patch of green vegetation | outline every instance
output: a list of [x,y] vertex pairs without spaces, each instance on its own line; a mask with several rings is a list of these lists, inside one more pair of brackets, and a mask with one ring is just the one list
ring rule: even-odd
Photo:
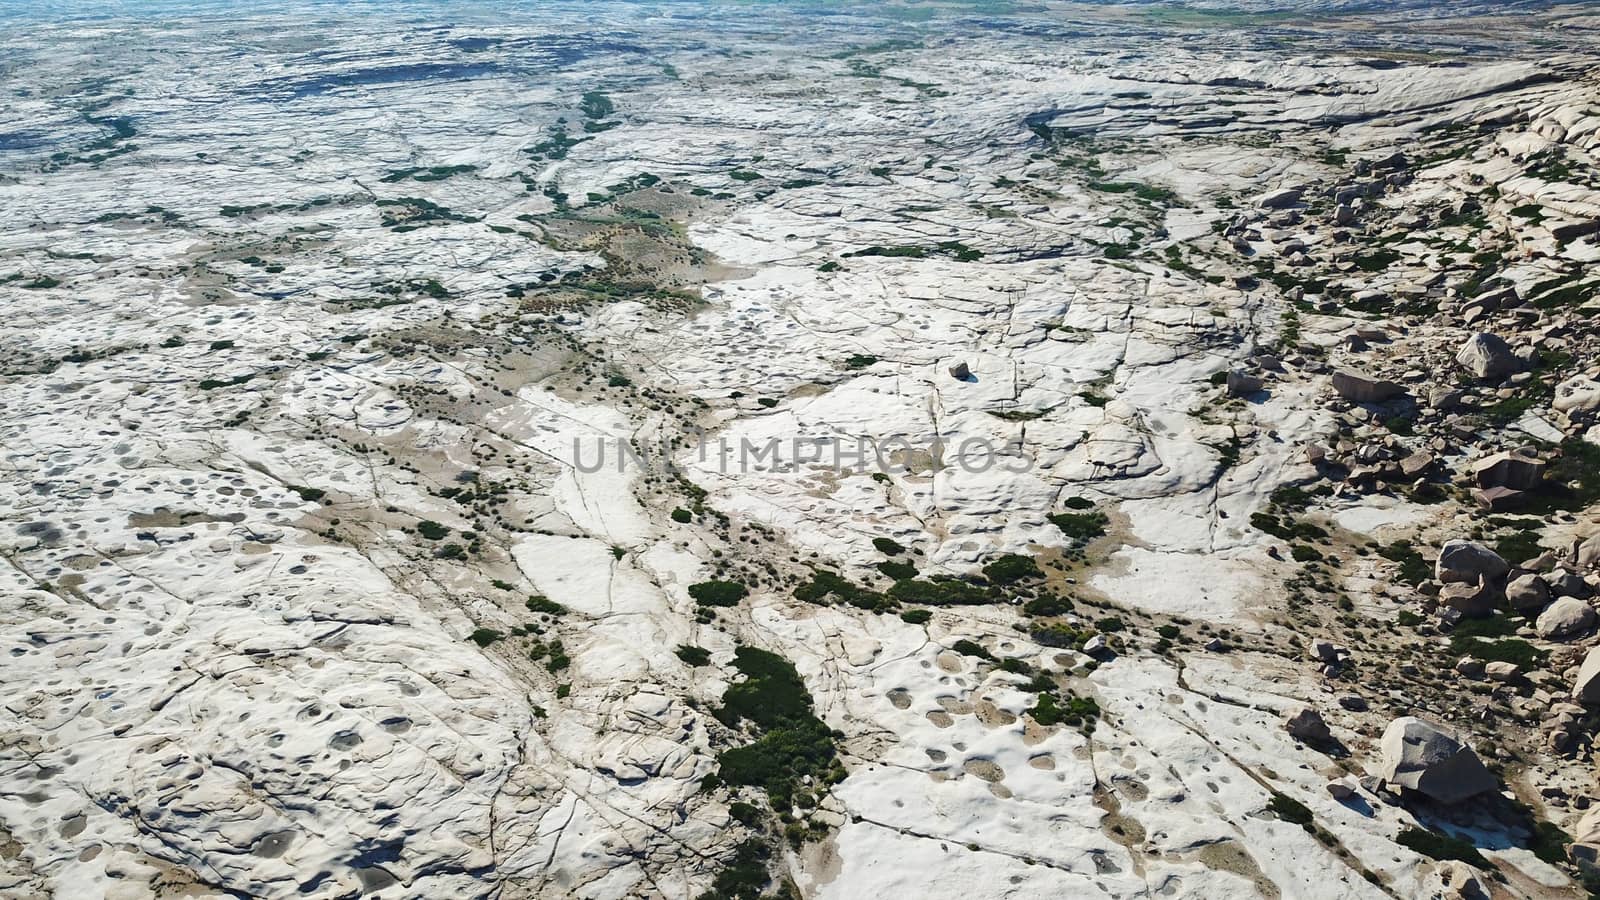
[[420,520],[416,527],[419,534],[429,540],[440,540],[451,532],[450,528],[432,520]]
[[552,127],[549,137],[537,144],[522,151],[536,160],[558,160],[566,158],[571,149],[590,138],[572,138],[567,132],[564,126],[559,125]]
[[698,605],[710,607],[733,607],[748,595],[748,589],[741,583],[731,581],[712,580],[689,585],[688,592]]
[[914,609],[904,611],[900,614],[900,618],[907,623],[915,625],[923,625],[931,621],[933,615],[932,611],[924,609]]
[[408,232],[429,224],[453,222],[472,223],[480,221],[476,218],[459,214],[424,198],[412,197],[376,200],[376,206],[380,208],[381,224],[397,232]]
[[812,580],[796,588],[793,594],[796,598],[806,602],[825,604],[830,596],[860,609],[877,610],[894,605],[881,594],[862,588],[832,571],[820,569],[814,571]]
[[748,720],[762,734],[751,744],[722,752],[718,757],[721,779],[731,784],[763,787],[774,809],[783,812],[790,809],[797,793],[808,792],[804,782],[824,783],[835,757],[834,733],[814,716],[810,695],[793,665],[779,655],[743,645],[735,650],[733,665],[746,678],[727,687],[722,706],[713,715],[730,728]]
[[321,501],[326,495],[326,491],[312,487],[296,485],[291,485],[290,489],[299,495],[304,501],[311,502]]
[[615,105],[606,93],[602,91],[596,90],[585,92],[582,96],[579,108],[583,115],[589,119],[603,119],[615,112]]
[[887,560],[877,564],[878,570],[891,579],[896,581],[914,578],[918,571],[914,564],[904,562]]
[[44,275],[22,284],[22,287],[28,289],[47,289],[60,286],[62,282],[58,279],[52,276]]
[[683,662],[692,667],[698,667],[710,665],[710,651],[701,647],[690,645],[680,645],[675,650],[676,654]]
[[1043,646],[1074,649],[1079,648],[1093,635],[1089,632],[1078,629],[1063,623],[1048,623],[1033,627],[1030,632],[1032,639]]
[[1516,530],[1497,538],[1493,546],[1494,551],[1509,563],[1517,565],[1534,558],[1545,552],[1539,541],[1539,536],[1537,523],[1526,526],[1521,526]]
[[1291,547],[1291,556],[1297,562],[1305,563],[1322,561],[1324,557],[1322,553],[1312,546],[1304,544],[1293,544]]
[[679,507],[672,510],[671,515],[672,521],[682,524],[688,524],[692,519],[693,514],[690,510]]
[[754,170],[735,169],[729,173],[729,177],[736,181],[745,182],[751,182],[762,179],[764,176]]
[[896,541],[890,538],[882,537],[872,538],[872,544],[877,551],[886,555],[893,556],[901,555],[905,552],[906,548]]
[[504,637],[503,633],[493,629],[480,627],[476,629],[469,635],[469,639],[480,647],[486,647],[493,643],[500,640]]
[[1378,549],[1379,556],[1399,564],[1399,580],[1414,587],[1419,586],[1433,575],[1432,568],[1423,557],[1412,545],[1410,541],[1400,540]]
[[1075,726],[1098,719],[1100,712],[1097,702],[1092,698],[1069,695],[1064,702],[1051,691],[1040,691],[1036,697],[1035,705],[1026,712],[1034,721],[1043,726],[1065,725]]
[[[765,896],[765,892],[772,880],[769,871],[770,848],[765,841],[758,838],[751,838],[741,842],[736,848],[733,856],[714,878],[711,888],[698,896],[695,900],[753,900]],[[734,804],[748,807],[748,804]]]
[[256,377],[256,373],[237,375],[227,379],[206,379],[201,381],[198,386],[200,390],[210,390],[242,384],[247,382]]
[[1486,640],[1462,632],[1459,624],[1449,640],[1449,653],[1458,656],[1469,656],[1489,662],[1506,662],[1515,664],[1526,671],[1541,666],[1549,654],[1518,638],[1504,638],[1496,640]]
[[1556,511],[1578,511],[1600,501],[1600,447],[1575,437],[1564,440],[1559,446],[1559,453],[1549,461],[1544,484],[1531,497],[1526,511],[1541,514]]
[[1008,554],[1000,557],[983,567],[983,574],[991,583],[999,585],[1011,584],[1022,579],[1042,577],[1042,574],[1032,557],[1015,554]]
[[1325,539],[1329,536],[1325,529],[1313,523],[1300,521],[1288,516],[1281,518],[1272,512],[1258,512],[1252,514],[1250,519],[1252,526],[1263,532],[1284,540],[1302,540],[1311,541]]
[[1049,514],[1047,518],[1067,537],[1075,541],[1086,543],[1105,535],[1110,520],[1106,514],[1097,510],[1092,512],[1078,513],[1059,513]]
[[898,581],[887,592],[887,597],[899,602],[934,606],[981,605],[993,602],[997,599],[984,589],[961,580],[945,577],[936,577],[931,580],[909,579]]
[[1369,254],[1355,256],[1353,262],[1356,267],[1365,272],[1373,273],[1382,271],[1400,260],[1401,254],[1397,251],[1389,249],[1382,249]]
[[1528,848],[1539,859],[1552,865],[1563,865],[1568,862],[1567,845],[1571,843],[1571,838],[1559,826],[1547,821],[1537,821],[1532,823],[1532,833]]
[[453,165],[410,168],[395,170],[379,180],[384,183],[397,183],[402,181],[411,180],[422,182],[441,181],[456,175],[469,173],[477,171],[477,165]]
[[930,247],[913,245],[903,246],[887,246],[874,245],[855,251],[847,252],[841,255],[847,257],[895,257],[921,259],[942,255],[963,262],[972,262],[981,259],[985,255],[981,251],[957,241],[946,241]]
[[1282,820],[1309,828],[1314,821],[1314,816],[1311,810],[1300,802],[1277,791],[1273,791],[1267,808]]
[[1087,186],[1091,189],[1107,193],[1122,194],[1130,193],[1142,200],[1153,203],[1170,204],[1177,200],[1177,194],[1169,189],[1136,182],[1090,181]]
[[857,370],[869,367],[878,362],[878,357],[870,355],[854,354],[845,360],[845,368],[853,370]]
[[950,649],[959,654],[990,661],[994,661],[995,658],[991,652],[975,642],[968,639],[957,640]]
[[1470,842],[1426,829],[1407,827],[1396,837],[1396,842],[1424,856],[1437,860],[1455,860],[1465,862],[1478,868],[1487,870],[1493,867]]
[[534,595],[527,598],[525,605],[530,612],[555,616],[563,615],[567,610],[564,606],[541,595]]
[[1053,595],[1046,595],[1029,600],[1024,604],[1023,609],[1027,615],[1037,617],[1047,617],[1064,615],[1073,610],[1074,605],[1070,599]]

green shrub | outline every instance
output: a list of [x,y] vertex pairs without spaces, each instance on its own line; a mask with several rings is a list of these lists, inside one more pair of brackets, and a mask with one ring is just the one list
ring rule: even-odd
[[1082,513],[1058,513],[1049,515],[1048,519],[1067,537],[1079,542],[1086,543],[1104,535],[1110,519],[1104,512],[1094,511]]
[[951,648],[954,652],[964,655],[992,661],[994,657],[990,652],[980,645],[968,639],[962,639],[955,642]]
[[676,522],[682,524],[689,523],[692,519],[692,511],[682,508],[675,508],[671,513],[671,518]]
[[417,525],[417,531],[425,538],[431,540],[439,540],[450,533],[451,529],[437,522],[430,520],[420,520]]
[[1429,830],[1409,827],[1402,830],[1396,838],[1397,843],[1427,857],[1438,860],[1458,860],[1482,869],[1488,869],[1492,866],[1470,842]]
[[526,606],[531,612],[552,615],[560,615],[566,612],[566,608],[560,604],[550,600],[542,595],[533,595],[526,600]]
[[713,713],[720,722],[731,727],[749,720],[763,732],[752,744],[725,751],[718,756],[721,779],[731,784],[764,787],[775,809],[786,810],[807,776],[817,783],[827,777],[835,756],[834,733],[813,715],[810,696],[793,665],[779,655],[749,647],[739,647],[735,652],[733,667],[746,676],[744,681],[730,685],[724,695],[722,707]]
[[1006,554],[983,567],[983,573],[988,580],[995,584],[1010,584],[1023,579],[1041,577],[1043,573],[1039,570],[1035,562],[1031,557],[1014,554]]
[[905,547],[892,539],[884,537],[879,537],[872,540],[873,546],[880,552],[886,555],[893,556],[902,555],[905,551]]
[[1523,640],[1515,638],[1506,638],[1498,640],[1486,640],[1456,633],[1451,636],[1449,644],[1450,652],[1455,655],[1470,656],[1490,662],[1510,662],[1526,670],[1539,667],[1549,655]]
[[1432,576],[1432,568],[1409,541],[1401,540],[1380,548],[1378,551],[1379,555],[1399,564],[1399,580],[1414,587],[1421,584]]
[[691,645],[679,645],[675,652],[678,657],[689,666],[694,667],[707,666],[710,662],[710,651],[700,647]]
[[909,563],[885,560],[877,565],[878,570],[888,577],[897,581],[914,578],[917,574],[916,566]]
[[1091,698],[1073,696],[1069,695],[1064,703],[1051,693],[1047,691],[1039,693],[1034,706],[1027,712],[1038,724],[1046,726],[1061,724],[1074,726],[1095,720],[1100,712],[1097,702]]
[[1024,604],[1023,609],[1026,614],[1037,617],[1046,617],[1063,615],[1073,610],[1073,603],[1068,599],[1052,595],[1048,595],[1029,600]]
[[1313,547],[1303,544],[1295,544],[1291,546],[1291,556],[1295,561],[1303,563],[1320,561],[1324,558],[1322,554]]
[[895,601],[933,606],[980,605],[988,603],[995,599],[984,589],[957,579],[937,578],[933,580],[909,579],[898,581],[889,589],[888,596]]
[[1298,801],[1279,792],[1273,791],[1267,807],[1282,820],[1303,826],[1310,826],[1314,820],[1314,816],[1311,810]]
[[749,594],[747,589],[742,583],[727,581],[711,580],[690,585],[688,589],[689,594],[699,605],[711,607],[731,607],[736,605]]
[[1033,640],[1044,646],[1075,649],[1081,646],[1091,635],[1063,623],[1053,623],[1034,627],[1030,633]]
[[486,647],[504,637],[503,633],[493,629],[481,627],[476,629],[469,635],[469,639],[480,647]]
[[932,611],[924,609],[914,609],[905,611],[900,614],[900,618],[907,623],[915,625],[922,625],[928,623],[931,619],[933,615]]
[[876,610],[894,605],[883,594],[867,590],[828,570],[815,570],[811,581],[795,588],[794,596],[802,601],[826,605],[830,596],[858,608]]

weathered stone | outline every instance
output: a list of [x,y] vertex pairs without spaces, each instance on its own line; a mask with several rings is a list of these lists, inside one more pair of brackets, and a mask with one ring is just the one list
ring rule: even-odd
[[1600,703],[1600,647],[1592,647],[1585,657],[1574,680],[1572,698],[1584,703]]
[[1472,493],[1474,500],[1480,508],[1492,512],[1502,512],[1516,509],[1526,504],[1529,498],[1526,492],[1500,486],[1483,489],[1475,489]]
[[1572,835],[1573,841],[1568,850],[1569,858],[1587,873],[1600,874],[1600,805],[1595,805],[1578,821]]
[[1332,387],[1344,398],[1356,403],[1380,403],[1404,392],[1404,387],[1391,381],[1373,378],[1350,370],[1341,369],[1334,372],[1332,376]]
[[1492,661],[1487,663],[1484,668],[1484,675],[1490,680],[1500,682],[1510,682],[1516,680],[1521,674],[1520,667],[1514,663],[1503,661]]
[[1447,412],[1459,407],[1463,395],[1462,391],[1452,388],[1435,388],[1429,392],[1428,399],[1429,406],[1442,412]]
[[1543,482],[1546,465],[1542,460],[1507,452],[1500,452],[1481,459],[1472,465],[1472,474],[1479,487],[1485,489],[1501,487],[1519,491],[1534,490]]
[[1326,663],[1336,663],[1340,661],[1342,649],[1331,642],[1321,639],[1314,639],[1309,643],[1308,648],[1312,657]]
[[1457,611],[1465,618],[1486,618],[1492,615],[1503,594],[1487,582],[1471,584],[1457,582],[1447,584],[1441,589],[1440,598],[1448,607]]
[[1309,743],[1318,744],[1331,742],[1332,734],[1321,714],[1313,707],[1303,707],[1289,716],[1285,723],[1286,730],[1294,738]]
[[1535,628],[1540,637],[1548,639],[1560,639],[1572,636],[1588,630],[1593,626],[1596,618],[1595,611],[1585,601],[1570,597],[1563,597],[1551,603],[1537,619]]
[[1477,378],[1499,380],[1521,368],[1509,345],[1502,339],[1492,334],[1480,332],[1471,336],[1456,354],[1456,362]]
[[1554,399],[1552,403],[1553,409],[1572,415],[1600,410],[1600,382],[1584,374],[1579,374],[1567,379],[1556,386]]
[[1442,862],[1439,873],[1443,887],[1449,900],[1490,900],[1491,891],[1472,867],[1460,861],[1451,860]]
[[1416,717],[1394,719],[1386,729],[1380,741],[1379,775],[1386,782],[1421,793],[1441,803],[1453,804],[1496,789],[1499,784],[1470,748],[1439,727]]
[[1561,223],[1550,226],[1551,235],[1559,243],[1569,243],[1577,239],[1600,231],[1600,220],[1585,220]]
[[1229,396],[1241,397],[1256,393],[1263,389],[1264,383],[1261,378],[1235,371],[1229,371],[1226,377],[1226,389]]
[[1461,583],[1476,584],[1480,581],[1497,579],[1507,574],[1510,567],[1503,558],[1483,544],[1472,540],[1457,539],[1446,542],[1441,549],[1435,568],[1435,578],[1442,583]]
[[1541,609],[1549,602],[1550,594],[1547,583],[1537,575],[1530,573],[1511,580],[1506,587],[1505,595],[1512,608],[1522,613],[1526,613]]
[[1285,187],[1270,191],[1260,196],[1257,201],[1257,206],[1266,209],[1282,209],[1294,206],[1300,202],[1305,189],[1298,187]]
[[1415,478],[1422,474],[1432,467],[1435,461],[1434,455],[1426,451],[1419,451],[1400,460],[1399,464],[1401,472],[1408,478]]
[[949,371],[950,375],[956,380],[965,381],[971,378],[971,373],[970,368],[967,362],[962,361],[950,366]]
[[1549,586],[1550,593],[1556,596],[1586,599],[1593,595],[1593,590],[1587,582],[1577,573],[1567,569],[1559,569],[1547,575],[1544,579]]

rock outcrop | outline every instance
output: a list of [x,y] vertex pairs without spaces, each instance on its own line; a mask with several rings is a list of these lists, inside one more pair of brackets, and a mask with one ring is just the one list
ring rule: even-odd
[[1464,539],[1457,539],[1444,543],[1435,566],[1435,578],[1442,583],[1464,583],[1471,584],[1498,579],[1506,575],[1510,567],[1502,557],[1480,542]]
[[1386,782],[1424,795],[1440,803],[1455,804],[1498,788],[1499,782],[1483,765],[1476,753],[1440,727],[1415,717],[1402,717],[1390,723],[1380,741],[1381,756],[1378,775]]
[[1481,332],[1472,335],[1456,354],[1456,362],[1475,377],[1480,379],[1499,380],[1522,368],[1508,343],[1496,335]]

